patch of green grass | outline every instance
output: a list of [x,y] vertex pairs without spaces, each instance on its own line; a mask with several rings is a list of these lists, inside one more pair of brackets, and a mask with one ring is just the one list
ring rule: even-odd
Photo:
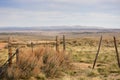
[[87,74],[88,77],[95,77],[99,76],[99,72],[96,70],[91,70],[93,71],[88,71]]
[[97,69],[101,76],[102,75],[105,77],[109,77],[107,76],[111,73],[109,73],[109,69],[107,68],[99,68]]
[[65,72],[65,73],[71,76],[75,76],[77,73],[77,71],[73,70],[68,70],[63,72]]
[[38,80],[46,80],[46,78],[45,74],[41,73],[37,75],[36,78]]

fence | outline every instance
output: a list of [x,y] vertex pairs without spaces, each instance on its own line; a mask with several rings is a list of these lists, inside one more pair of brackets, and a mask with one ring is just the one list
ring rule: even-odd
[[[56,41],[54,42],[46,42],[42,43],[44,42],[40,43],[36,43],[36,44],[32,42],[30,44],[18,43],[12,43],[11,39],[13,38],[9,37],[8,40],[8,60],[4,63],[0,69],[0,75],[4,72],[7,67],[11,67],[12,65],[12,60],[15,55],[16,55],[16,65],[19,61],[19,49],[18,47],[13,55],[12,50],[12,46],[15,45],[30,45],[30,46],[32,50],[33,53],[34,51],[34,45],[38,45],[45,44],[43,45],[47,44],[51,44],[56,43],[56,51],[59,52],[59,46],[60,42],[59,41],[58,36],[56,36]],[[65,51],[65,45],[66,47],[65,42],[65,37],[63,34],[63,51]]]
[[[114,42],[114,43],[116,54],[118,65],[119,69],[120,67],[120,59],[117,46],[116,39],[115,35],[113,38]],[[94,69],[96,63],[99,53],[101,46],[102,40],[102,36],[101,36],[98,48],[95,58],[93,65],[93,68],[91,69]]]
[[[16,65],[19,61],[19,49],[18,47],[13,55],[12,52],[12,45],[18,45],[22,43],[13,43],[11,42],[11,38],[9,38],[8,41],[8,59],[3,65],[0,70],[0,75],[3,73],[7,66],[8,67],[9,66],[10,68],[12,64],[12,60],[15,55],[16,55]],[[34,45],[47,44],[53,44],[53,43],[57,45],[55,45],[56,47],[56,51],[59,52],[60,51],[59,48],[60,43],[59,38],[57,35],[56,38],[55,42],[48,43],[50,42],[43,43],[39,43],[35,44],[32,42],[29,44],[31,46],[32,52],[34,52]],[[94,70],[97,60],[100,50],[102,41],[102,37],[101,35],[100,42],[99,43],[97,52],[95,58],[93,65],[93,66],[92,70],[93,68]],[[115,50],[116,52],[117,60],[119,68],[120,68],[120,60],[118,50],[117,48],[116,37],[113,37],[114,41]],[[66,46],[65,35],[63,35],[63,51],[66,51]],[[22,44],[24,45],[28,45],[28,44]]]

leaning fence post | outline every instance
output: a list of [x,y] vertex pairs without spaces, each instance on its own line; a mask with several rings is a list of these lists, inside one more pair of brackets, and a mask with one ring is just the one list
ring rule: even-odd
[[67,50],[66,49],[65,37],[65,35],[63,35],[63,51]]
[[94,69],[98,56],[100,49],[102,40],[102,36],[101,36],[98,48],[97,53],[95,57],[94,64],[93,63],[93,68],[91,69]]
[[59,52],[59,45],[58,36],[56,36],[56,51]]
[[19,48],[17,48],[16,51],[16,65],[19,61]]
[[114,43],[116,52],[117,60],[119,68],[120,68],[120,62],[119,55],[117,47],[116,40],[115,36],[113,37],[114,39]]
[[12,57],[11,59],[12,54],[12,50],[11,45],[12,47],[11,41],[11,37],[9,37],[8,40],[8,60],[10,57],[9,64],[9,68],[12,64]]

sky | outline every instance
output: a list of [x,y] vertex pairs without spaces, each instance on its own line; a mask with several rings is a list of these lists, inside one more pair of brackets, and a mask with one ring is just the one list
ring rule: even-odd
[[69,26],[79,25],[84,26],[95,26],[109,28],[120,28],[120,0],[0,0],[0,27],[12,26],[21,27],[41,26],[64,26],[62,25]]

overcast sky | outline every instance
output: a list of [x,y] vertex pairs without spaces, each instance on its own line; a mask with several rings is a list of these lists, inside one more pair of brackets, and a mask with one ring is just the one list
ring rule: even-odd
[[48,26],[73,25],[93,26],[95,26],[109,28],[120,28],[120,0],[0,0],[0,27],[9,26],[30,27],[28,26]]

